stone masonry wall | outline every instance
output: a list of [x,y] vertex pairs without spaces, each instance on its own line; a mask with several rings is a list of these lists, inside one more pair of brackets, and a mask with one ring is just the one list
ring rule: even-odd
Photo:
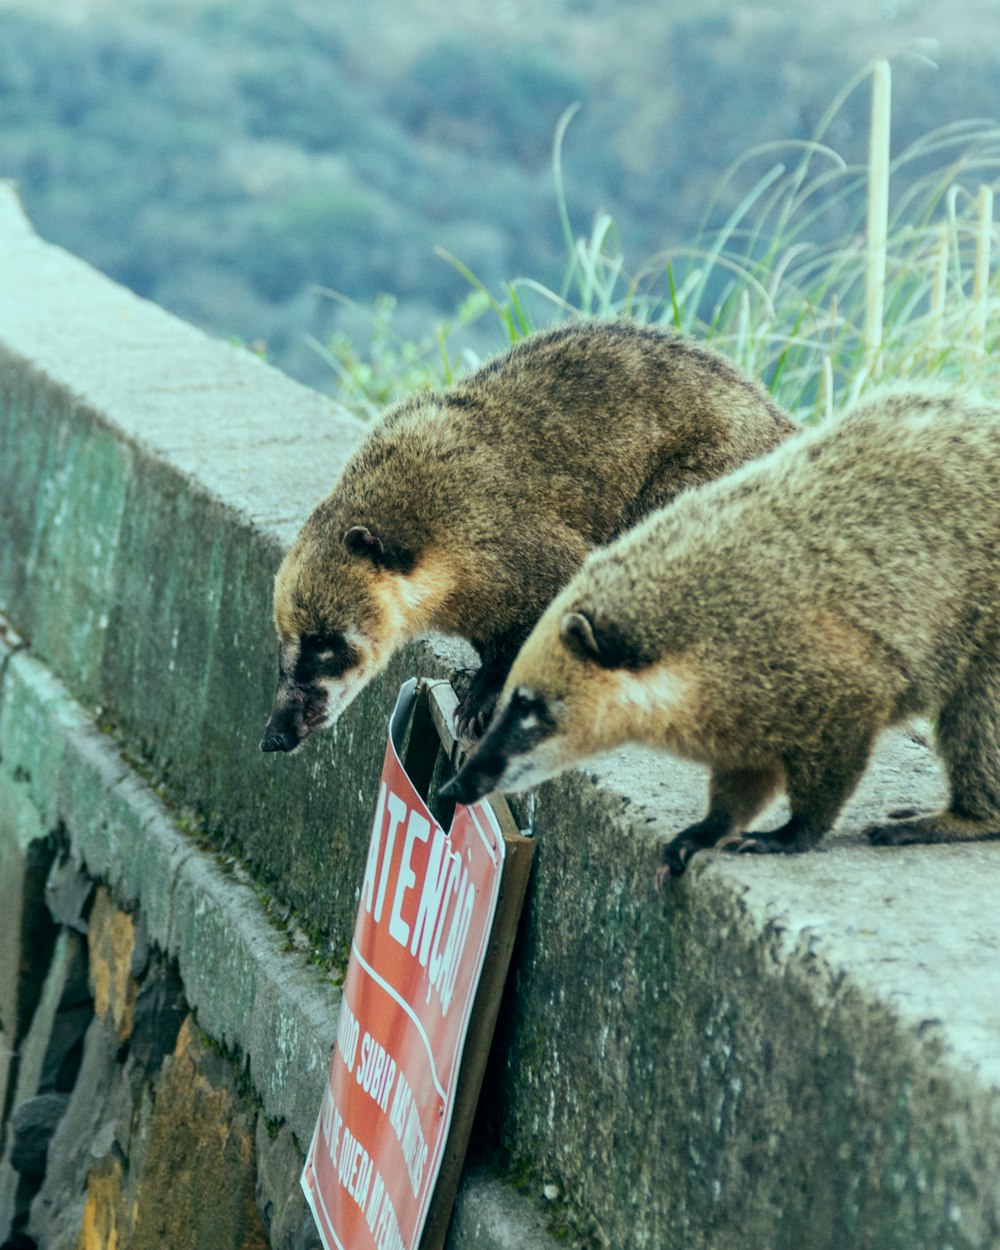
[[[0,1185],[8,1200],[7,1244],[65,1250],[198,1246],[220,1250],[265,1250],[267,1246],[317,1247],[310,1215],[292,1183],[301,1161],[287,1131],[270,1127],[230,1063],[202,1032],[186,1002],[176,964],[150,944],[142,912],[126,912],[76,866],[56,838],[33,844],[24,879],[39,883],[41,866],[49,865],[44,891],[26,900],[20,963],[43,991],[17,1051],[17,1073],[11,1092],[14,1106],[0,1169]],[[45,945],[46,961],[31,936],[44,928],[55,939]],[[266,1178],[277,1170],[281,1180],[277,1194],[269,1189]]]

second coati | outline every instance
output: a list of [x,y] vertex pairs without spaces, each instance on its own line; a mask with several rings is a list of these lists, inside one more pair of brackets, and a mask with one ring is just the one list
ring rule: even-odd
[[[690,492],[587,561],[542,617],[511,670],[492,724],[466,765],[443,793],[467,803],[495,788],[520,791],[626,741],[644,743],[710,767],[708,814],[667,843],[661,876],[681,874],[693,851],[716,845],[748,852],[796,852],[817,844],[864,772],[874,740],[882,729],[920,712],[936,713],[936,742],[951,784],[948,809],[932,814],[901,813],[865,831],[879,845],[1000,837],[1000,406],[955,393],[920,387],[883,393],[721,481]],[[791,813],[786,824],[766,832],[753,832],[753,821],[779,789],[787,792]]]
[[293,751],[314,728],[330,724],[408,639],[433,631],[471,640],[482,660],[456,716],[459,733],[472,740],[487,721],[512,660],[542,611],[593,548],[610,541],[686,488],[718,477],[775,447],[798,428],[758,385],[720,355],[671,332],[626,321],[580,321],[533,336],[446,390],[413,395],[392,408],[371,431],[326,499],[316,507],[286,555],[275,579],[274,615],[279,647],[279,680],[274,706],[260,745],[263,751]]

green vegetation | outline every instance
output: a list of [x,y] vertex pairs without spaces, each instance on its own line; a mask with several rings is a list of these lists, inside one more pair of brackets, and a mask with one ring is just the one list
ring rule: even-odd
[[[328,369],[303,344],[307,332],[323,338],[336,322],[337,307],[313,289],[328,286],[365,303],[390,290],[412,311],[410,326],[448,311],[464,295],[461,278],[434,258],[434,246],[446,241],[493,280],[522,263],[531,272],[555,274],[561,241],[547,180],[547,153],[555,120],[570,101],[587,94],[582,83],[535,50],[510,49],[493,56],[449,38],[417,57],[397,81],[374,76],[341,41],[344,14],[291,5],[286,12],[258,2],[237,7],[209,2],[190,9],[185,24],[158,20],[154,9],[73,25],[0,7],[0,176],[14,177],[38,229],[144,295],[219,334],[267,342],[270,358],[316,383],[328,379]],[[492,94],[487,108],[465,112],[462,98],[485,78]],[[434,91],[435,80],[447,69],[447,91]]]
[[[751,374],[764,378],[779,401],[802,418],[823,415],[885,377],[956,378],[990,390],[996,386],[992,355],[1000,328],[1000,272],[991,271],[990,258],[994,235],[992,183],[1000,177],[1000,128],[971,121],[937,129],[889,160],[889,66],[883,61],[874,66],[873,123],[867,163],[852,165],[823,142],[847,99],[867,80],[868,70],[857,76],[836,99],[809,142],[768,146],[750,154],[765,170],[719,229],[706,231],[690,246],[668,250],[628,276],[610,219],[603,219],[589,239],[575,242],[564,290],[569,299],[544,293],[550,301],[598,316],[624,313],[670,325],[716,344]],[[536,284],[512,284],[501,312],[508,325],[526,323],[520,287],[539,295]],[[889,215],[892,184],[904,188]],[[844,223],[838,235],[830,229],[831,217]]]
[[[867,163],[851,165],[823,141],[850,96],[864,92],[870,70],[857,75],[833,102],[810,141],[767,146],[750,153],[742,164],[764,169],[719,229],[706,229],[690,244],[661,252],[633,273],[627,268],[613,218],[601,215],[588,237],[574,238],[562,189],[562,142],[571,114],[565,114],[555,136],[555,178],[568,251],[568,266],[558,291],[529,278],[503,283],[495,295],[457,259],[451,261],[475,289],[461,322],[492,309],[507,343],[564,316],[626,316],[674,327],[716,345],[752,375],[763,378],[782,405],[806,421],[826,414],[884,378],[925,377],[960,380],[990,391],[995,389],[994,351],[1000,330],[1000,272],[990,265],[994,235],[992,182],[1000,176],[1000,129],[971,121],[934,131],[889,160],[889,66],[883,62],[874,65],[873,125]],[[441,324],[434,339],[415,344],[393,336],[384,303],[375,324],[371,355],[363,360],[340,343],[336,364],[345,400],[371,412],[413,387],[445,384],[462,366],[447,352],[452,326]],[[897,180],[906,188],[889,215],[890,193]],[[839,237],[830,227],[831,220],[843,223]]]
[[[733,220],[723,253],[708,266],[703,298],[718,301],[732,249],[764,264],[766,208],[782,186],[788,194],[802,152],[786,156],[787,170],[753,196],[770,167],[743,155],[756,144],[815,136],[826,102],[863,58],[859,21],[877,24],[860,0],[801,23],[792,10],[753,11],[708,0],[695,18],[674,17],[653,0],[558,0],[518,22],[507,4],[457,10],[433,0],[377,0],[361,8],[308,0],[129,0],[92,0],[71,6],[80,20],[61,20],[62,9],[0,2],[0,175],[15,178],[38,229],[141,293],[219,335],[266,346],[270,360],[315,385],[329,386],[336,375],[308,338],[349,359],[380,293],[393,294],[365,395],[379,405],[398,363],[409,380],[442,359],[437,336],[418,341],[434,320],[452,320],[446,370],[462,366],[461,344],[480,353],[499,345],[503,328],[469,316],[467,279],[440,254],[455,256],[492,292],[519,274],[578,303],[600,305],[618,258],[670,254],[683,317],[713,323],[708,305],[693,309],[685,240],[707,240]],[[894,148],[902,152],[935,126],[982,113],[999,73],[973,24],[938,70],[905,58],[897,64]],[[560,193],[576,224],[595,221],[578,256],[593,291],[563,290],[567,228],[553,190],[548,154],[558,119],[573,102],[581,105],[566,136]],[[828,197],[822,184],[787,229],[820,249],[845,236],[856,206],[842,184]],[[823,139],[852,170],[864,160],[868,104],[855,91],[832,118]],[[928,170],[918,159],[893,175],[897,206]],[[513,288],[532,317],[559,315],[522,281]],[[666,269],[653,261],[636,288],[647,295]],[[814,148],[804,192],[827,158]],[[964,26],[949,8],[949,30]]]

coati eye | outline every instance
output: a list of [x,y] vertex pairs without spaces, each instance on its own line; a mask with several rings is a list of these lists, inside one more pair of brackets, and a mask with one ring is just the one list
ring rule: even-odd
[[296,671],[296,680],[303,684],[308,684],[320,678],[330,678],[338,676],[359,662],[360,657],[358,652],[338,630],[328,632],[303,634],[300,639],[300,650]]
[[343,642],[343,636],[334,632],[329,634],[309,633],[300,636],[300,647],[302,652],[318,658],[325,657],[328,653],[336,651]]
[[556,721],[546,697],[539,695],[524,687],[518,687],[513,691],[504,719],[508,729],[508,741],[512,750],[528,751],[556,730]]
[[547,716],[546,700],[523,687],[516,687],[512,694],[510,706],[512,712],[521,720],[532,717],[539,719]]

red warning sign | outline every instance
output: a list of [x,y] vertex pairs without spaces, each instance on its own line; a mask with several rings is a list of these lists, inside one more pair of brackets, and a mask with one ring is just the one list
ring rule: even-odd
[[487,803],[458,808],[447,835],[411,783],[396,750],[413,705],[415,682],[404,685],[393,712],[340,1014],[331,1074],[301,1182],[327,1250],[415,1250],[420,1238],[451,1121],[462,1051],[494,916],[503,867],[504,838]]

